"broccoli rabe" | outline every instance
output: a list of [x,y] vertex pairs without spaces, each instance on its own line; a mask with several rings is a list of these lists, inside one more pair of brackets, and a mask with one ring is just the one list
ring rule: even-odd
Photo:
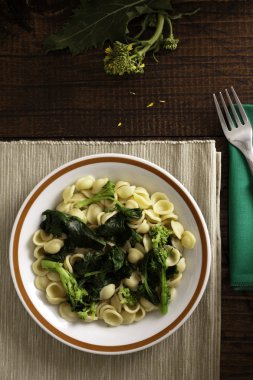
[[134,208],[132,209],[124,207],[121,202],[116,199],[115,196],[115,183],[110,180],[107,181],[107,182],[97,194],[95,194],[91,197],[78,202],[77,206],[81,208],[86,207],[91,204],[94,203],[98,202],[102,200],[111,200],[115,205],[115,209],[123,214],[126,219],[129,220],[134,219],[138,219],[140,218],[142,214],[142,210],[139,208]]
[[68,296],[70,301],[73,308],[74,309],[78,306],[83,304],[84,306],[85,304],[85,298],[88,294],[86,290],[83,288],[79,287],[79,286],[74,276],[68,271],[64,268],[62,263],[60,263],[48,260],[42,260],[41,263],[42,268],[47,269],[51,271],[55,271],[59,274],[60,280]]
[[163,247],[167,244],[169,238],[172,233],[173,232],[165,227],[166,226],[160,225],[156,225],[150,229],[149,235],[151,236],[152,240],[152,246],[154,250],[157,249],[159,249]]
[[115,201],[114,192],[115,188],[115,184],[112,181],[108,180],[107,182],[97,194],[95,194],[91,197],[78,202],[78,207],[85,207],[93,203],[100,202],[98,201],[104,200],[108,200]]
[[96,319],[96,308],[97,304],[94,302],[92,302],[92,303],[86,306],[80,311],[77,312],[79,318],[85,320],[89,317],[92,319]]
[[[150,229],[150,235],[152,239],[152,245],[154,256],[154,258],[157,262],[157,266],[161,268],[159,269],[160,275],[160,310],[162,314],[166,314],[168,310],[168,306],[170,295],[169,289],[167,284],[166,275],[167,264],[166,261],[170,252],[170,250],[165,247],[172,232],[162,225],[158,225]],[[153,266],[155,262],[153,259]]]
[[130,306],[132,306],[136,305],[137,301],[137,298],[134,292],[128,288],[126,287],[122,287],[119,292],[121,296],[121,302],[122,304],[126,304]]

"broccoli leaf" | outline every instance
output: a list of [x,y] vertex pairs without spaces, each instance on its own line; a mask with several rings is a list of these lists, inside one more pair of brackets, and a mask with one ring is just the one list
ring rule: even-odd
[[131,230],[128,226],[126,222],[126,218],[122,213],[118,212],[117,214],[112,217],[104,224],[98,227],[96,231],[99,236],[101,236],[107,240],[114,241],[119,245],[122,245],[127,240],[131,237]]
[[39,226],[48,233],[52,233],[54,236],[58,237],[63,234],[67,234],[67,245],[75,247],[87,247],[97,249],[99,249],[106,245],[105,244],[104,240],[100,238],[97,234],[79,219],[76,217],[65,214],[59,211],[47,210],[42,214],[45,218]]
[[110,260],[113,264],[114,270],[116,271],[122,268],[124,264],[125,260],[125,255],[124,250],[117,246],[114,246],[110,249],[109,254],[109,258]]
[[[117,40],[125,40],[125,35],[128,23],[131,19],[142,14],[141,6],[143,5],[143,12],[146,10],[146,1],[142,0],[103,0],[102,5],[100,0],[95,0],[91,1],[85,0],[81,0],[80,8],[76,9],[69,21],[58,33],[48,38],[45,42],[45,48],[47,52],[49,51],[68,48],[74,54],[78,54],[93,47],[102,47],[106,40],[116,41]],[[137,12],[131,12],[132,10],[136,10],[137,5],[139,7]]]

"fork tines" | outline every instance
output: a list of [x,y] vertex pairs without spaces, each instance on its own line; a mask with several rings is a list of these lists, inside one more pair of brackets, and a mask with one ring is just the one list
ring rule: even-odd
[[[238,107],[239,113],[242,119],[242,122],[240,119],[232,101],[228,91],[226,88],[225,91],[229,104],[235,120],[235,123],[232,119],[225,101],[223,96],[221,92],[219,92],[220,97],[226,116],[230,129],[241,126],[248,122],[248,118],[238,97],[233,87],[231,85],[231,89],[236,103]],[[216,96],[214,93],[213,95],[216,108],[220,121],[222,127],[225,134],[226,134],[227,130],[228,127],[224,117],[220,106]]]

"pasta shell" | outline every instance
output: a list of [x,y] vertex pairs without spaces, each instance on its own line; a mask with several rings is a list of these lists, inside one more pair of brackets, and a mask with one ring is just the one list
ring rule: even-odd
[[35,258],[45,257],[43,256],[45,256],[45,252],[43,246],[37,246],[34,250],[33,254]]
[[142,252],[139,250],[135,248],[130,248],[128,251],[128,261],[133,264],[134,264],[141,260],[144,256],[143,252]]
[[122,306],[125,311],[126,311],[130,314],[135,314],[139,309],[140,308],[140,304],[138,303],[135,305],[131,306],[127,304],[123,304],[123,306]]
[[57,205],[56,210],[58,211],[67,213],[72,209],[73,205],[72,203],[67,203],[61,202],[61,203]]
[[137,202],[139,207],[143,209],[145,209],[149,208],[152,204],[151,200],[147,198],[146,198],[142,195],[141,195],[134,193],[133,196],[134,200]]
[[156,192],[151,195],[151,200],[153,204],[154,204],[161,200],[169,200],[169,199],[165,193],[160,192]]
[[143,221],[139,226],[138,224],[138,228],[136,230],[137,233],[145,234],[149,232],[150,228],[149,224],[148,224],[147,220],[143,220]]
[[129,278],[125,278],[122,283],[132,290],[136,290],[140,281],[141,280],[139,275],[138,272],[134,271]]
[[139,310],[135,313],[135,321],[137,322],[141,320],[145,317],[146,313],[143,307],[140,306]]
[[175,248],[171,246],[167,245],[166,247],[169,251],[168,257],[167,257],[166,261],[166,265],[167,267],[174,266],[179,262],[181,255],[179,251]]
[[123,317],[115,310],[112,310],[108,309],[104,311],[103,315],[103,319],[105,322],[107,324],[111,326],[117,326],[121,325],[123,321]]
[[184,248],[185,247],[187,249],[193,249],[196,243],[196,239],[194,235],[189,231],[184,231],[182,235],[181,242]]
[[125,186],[130,186],[130,183],[125,181],[118,181],[117,183],[116,181],[115,187],[115,191],[117,191],[120,187]]
[[123,324],[132,324],[135,320],[135,315],[137,314],[133,313],[129,313],[125,310],[122,310],[121,315],[123,319]]
[[121,313],[122,307],[122,305],[119,298],[117,294],[115,293],[112,297],[110,301],[111,304],[115,309],[118,313]]
[[49,284],[46,289],[46,295],[48,302],[50,302],[52,304],[59,304],[65,301],[66,301],[66,294],[65,290],[61,284],[57,282],[53,282]]
[[143,245],[146,253],[150,251],[152,248],[152,241],[151,237],[147,234],[146,233],[143,237]]
[[95,180],[93,184],[91,192],[93,193],[91,194],[97,194],[105,185],[108,181],[108,178],[102,178]]
[[126,199],[132,196],[134,192],[135,188],[135,186],[124,185],[120,187],[119,187],[116,192],[120,198],[125,199]]
[[131,208],[129,209],[137,208],[139,207],[138,203],[133,199],[129,199],[129,201],[128,199],[125,205],[126,208]]
[[59,312],[62,318],[70,322],[74,322],[78,320],[78,316],[76,312],[73,312],[69,303],[68,302],[64,302],[60,304],[59,308]]
[[54,254],[60,251],[64,244],[63,240],[59,239],[52,239],[44,245],[44,249],[47,253],[52,254]]
[[152,303],[150,301],[143,297],[141,297],[140,300],[140,304],[142,307],[146,312],[150,312],[158,308]]
[[145,214],[149,222],[150,221],[152,223],[157,223],[161,222],[161,219],[158,214],[156,214],[153,210],[149,209],[147,210],[145,210]]
[[63,264],[65,269],[69,271],[71,273],[73,273],[73,269],[71,263],[70,264],[70,259],[71,255],[67,255],[64,260],[64,264]]
[[168,286],[171,287],[177,287],[182,278],[182,273],[177,273],[179,274],[175,274],[172,278],[167,281]]
[[86,216],[83,211],[78,208],[72,208],[68,213],[69,215],[74,216],[80,219],[85,223],[87,222],[87,220]]
[[60,277],[58,273],[56,272],[50,271],[49,273],[48,271],[47,278],[51,281],[56,282],[60,281]]
[[83,190],[87,190],[91,189],[95,181],[95,178],[93,176],[89,175],[84,177],[83,177],[77,180],[75,184],[77,190],[79,191]]
[[180,240],[177,238],[173,236],[172,238],[171,236],[171,243],[173,247],[177,249],[181,252],[183,251],[183,246]]
[[114,295],[115,291],[115,284],[111,283],[112,284],[109,284],[103,287],[100,291],[100,300],[105,300],[109,299]]
[[45,290],[48,285],[49,285],[50,281],[46,275],[44,276],[36,276],[35,281],[35,286],[40,290],[46,291]]
[[184,228],[182,224],[180,222],[172,220],[171,223],[171,227],[173,231],[177,238],[181,240],[183,232],[184,232]]
[[186,267],[186,262],[184,257],[182,257],[177,264],[177,270],[179,273],[183,273],[185,271]]
[[156,214],[160,215],[164,215],[172,213],[174,209],[174,204],[167,200],[159,200],[153,205],[153,209]]
[[87,217],[87,222],[93,225],[96,225],[97,221],[97,217],[103,210],[104,209],[100,206],[96,204],[92,204],[88,206]]
[[40,229],[38,230],[33,234],[33,238],[32,239],[33,243],[37,246],[41,246],[43,247],[45,243],[45,239],[44,241],[41,235],[41,231],[43,230]]
[[71,185],[71,186],[66,187],[63,192],[62,195],[64,203],[68,203],[71,199],[74,193],[75,189],[75,185]]
[[45,276],[48,272],[48,270],[41,267],[41,261],[45,258],[42,256],[37,259],[37,260],[32,263],[32,268],[34,273],[38,276]]

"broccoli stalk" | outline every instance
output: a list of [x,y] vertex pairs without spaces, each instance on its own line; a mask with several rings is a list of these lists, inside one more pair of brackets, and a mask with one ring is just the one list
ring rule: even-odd
[[81,200],[83,201],[78,202],[78,207],[85,207],[93,203],[99,202],[99,201],[103,200],[107,200],[116,201],[115,197],[114,196],[115,185],[112,181],[108,180],[108,181],[97,194],[95,194],[91,197],[87,199]]
[[68,296],[70,301],[73,308],[74,310],[78,305],[83,304],[85,304],[84,299],[88,294],[86,290],[83,288],[79,287],[79,286],[74,276],[68,271],[64,268],[62,263],[60,263],[48,260],[42,260],[41,263],[42,268],[57,272],[60,276],[60,280]]
[[91,204],[94,203],[98,202],[102,200],[109,200],[113,201],[115,205],[115,209],[123,214],[127,220],[135,219],[139,219],[140,218],[142,214],[142,210],[139,208],[134,208],[132,209],[124,207],[117,199],[116,200],[114,195],[115,189],[115,184],[111,181],[109,180],[102,188],[98,193],[91,197],[78,202],[78,207],[83,208],[81,207],[86,207]]
[[[139,38],[145,30],[148,22],[144,22],[142,30],[138,35],[133,38],[131,44],[125,44],[118,41],[114,42],[112,47],[106,48],[106,55],[104,59],[104,64],[105,72],[112,75],[135,74],[144,72],[144,63],[143,63],[145,56],[148,51],[156,50],[159,46],[162,39],[162,34],[164,26],[165,17],[164,14],[158,13],[156,27],[155,31],[151,38],[147,40],[139,40]],[[146,16],[146,20],[148,20],[148,16]]]
[[166,314],[168,310],[168,305],[170,297],[170,294],[166,278],[166,271],[167,267],[166,260],[169,254],[169,250],[167,250],[165,246],[167,243],[168,239],[172,232],[165,227],[161,225],[157,225],[150,230],[150,235],[152,238],[152,246],[155,258],[159,265],[160,269],[160,310],[162,314]]

